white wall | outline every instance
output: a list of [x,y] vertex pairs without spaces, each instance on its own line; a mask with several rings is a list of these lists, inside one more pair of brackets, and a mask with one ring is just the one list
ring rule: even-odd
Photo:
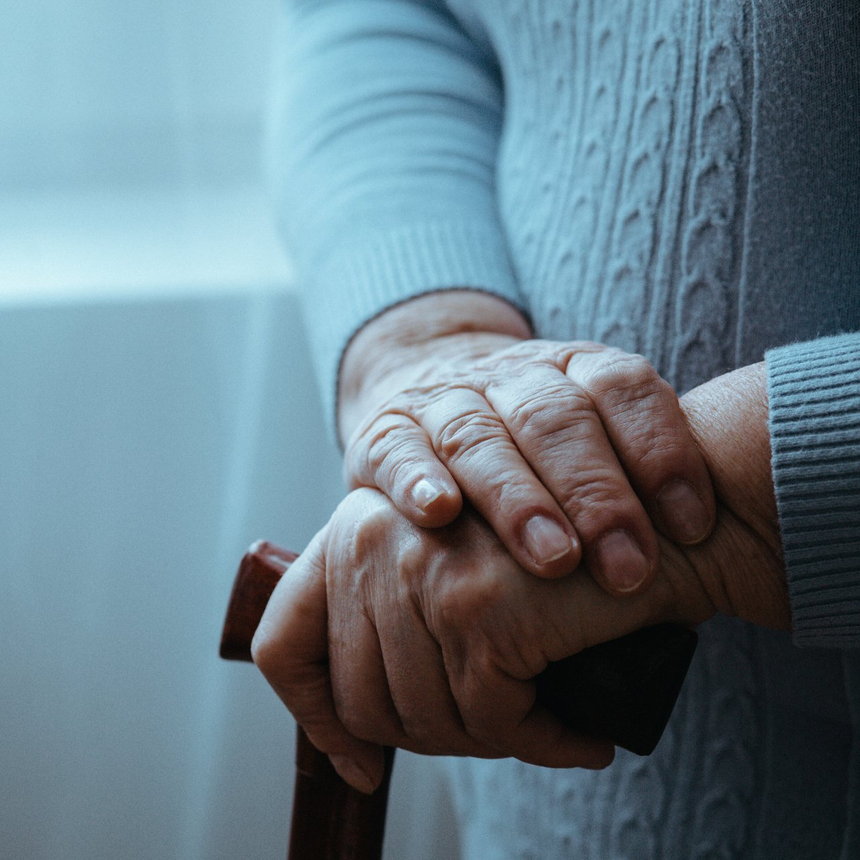
[[[263,535],[299,549],[323,523],[342,493],[339,459],[325,434],[291,281],[292,271],[276,237],[258,158],[277,0],[150,0],[138,4],[105,0],[15,0],[4,7],[0,35],[0,494],[0,857],[4,860],[230,860],[283,857],[292,784],[292,727],[284,710],[253,667],[222,663],[216,656],[221,620],[237,561],[249,542]],[[437,860],[458,855],[446,796],[432,762],[401,754],[395,773],[386,846],[388,860]]]
[[0,300],[53,298],[76,294],[98,295],[231,290],[248,283],[287,284],[292,272],[276,236],[261,167],[262,132],[270,63],[280,31],[277,0],[149,0],[145,3],[118,3],[107,0],[18,0],[3,7],[0,44]]
[[[237,562],[249,542],[263,536],[300,550],[341,496],[338,458],[325,437],[294,297],[255,292],[246,295],[0,308],[0,665],[0,856],[14,860],[224,860],[283,857],[292,789],[292,724],[285,711],[254,668],[217,659],[220,624]],[[444,794],[432,761],[401,754],[395,776],[387,850],[390,860],[435,860],[457,856]]]
[[258,175],[257,149],[277,0],[148,0],[144,3],[119,3],[109,0],[14,0],[4,5],[0,41],[0,187],[15,188],[52,185],[160,183],[192,180],[247,181]]

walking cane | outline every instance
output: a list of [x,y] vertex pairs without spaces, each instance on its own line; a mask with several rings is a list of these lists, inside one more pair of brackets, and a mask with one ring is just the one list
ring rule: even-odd
[[[536,679],[538,700],[556,714],[566,725],[584,734],[602,737],[639,755],[649,755],[656,746],[672,712],[696,646],[697,634],[677,624],[660,624],[593,647],[550,665]],[[386,749],[383,784],[371,795],[362,794],[342,781],[325,755],[315,749],[299,726],[297,734],[296,775],[288,860],[377,860],[381,858],[388,789],[395,751]],[[250,644],[274,587],[298,555],[262,540],[252,545],[242,560],[230,598],[221,639],[220,654],[223,659],[251,661]]]

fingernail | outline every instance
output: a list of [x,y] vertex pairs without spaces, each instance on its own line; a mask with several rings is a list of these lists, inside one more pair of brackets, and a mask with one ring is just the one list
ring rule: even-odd
[[622,530],[614,530],[603,536],[598,543],[597,552],[597,559],[600,570],[604,578],[616,591],[623,592],[634,590],[647,577],[649,566],[647,560],[630,534]]
[[414,486],[412,492],[414,501],[422,510],[426,510],[431,504],[443,494],[443,489],[433,481],[427,478],[421,478]]
[[342,778],[353,787],[365,793],[372,793],[376,788],[375,782],[358,764],[354,759],[346,755],[340,754],[332,754],[329,757],[332,764]]
[[696,543],[705,537],[711,524],[707,509],[699,496],[688,482],[681,480],[673,480],[664,487],[657,497],[660,513],[675,539],[685,543]]
[[537,515],[529,519],[524,527],[523,538],[526,549],[537,564],[543,565],[559,559],[570,551],[572,547],[571,537],[554,520],[542,515]]

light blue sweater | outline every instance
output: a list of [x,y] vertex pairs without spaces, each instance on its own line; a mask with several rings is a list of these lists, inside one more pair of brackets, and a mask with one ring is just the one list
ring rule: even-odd
[[273,111],[271,158],[284,230],[299,267],[318,372],[331,420],[340,355],[357,328],[387,307],[426,291],[466,286],[502,296],[528,315],[539,337],[598,340],[645,354],[679,393],[732,368],[767,358],[774,476],[793,613],[793,637],[767,631],[719,618],[701,628],[702,644],[667,735],[649,760],[622,754],[605,773],[544,771],[514,762],[458,762],[456,772],[464,854],[470,858],[860,858],[860,519],[860,4],[853,0],[313,0],[292,0]]

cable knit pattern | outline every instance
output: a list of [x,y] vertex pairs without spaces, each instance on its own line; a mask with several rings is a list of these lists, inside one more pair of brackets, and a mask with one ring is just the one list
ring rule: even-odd
[[497,294],[527,311],[539,337],[596,340],[643,353],[680,393],[731,368],[767,357],[773,468],[795,629],[793,639],[721,617],[702,626],[700,647],[665,737],[647,760],[623,753],[603,772],[541,770],[510,761],[452,761],[465,860],[735,860],[854,860],[860,840],[860,671],[860,229],[860,6],[853,0],[319,0],[288,1],[292,31],[273,118],[271,155],[281,218],[302,274],[311,337],[329,415],[333,417],[338,361],[351,335],[379,311],[428,290],[467,286]]
[[597,339],[616,342],[630,351],[646,351],[646,330],[624,311],[623,303],[630,302],[645,310],[652,300],[659,220],[666,193],[667,169],[677,110],[676,97],[681,71],[682,46],[674,30],[671,5],[652,2],[646,5],[647,18],[641,31],[643,43],[640,49],[640,95],[634,112],[620,192],[620,203],[613,228],[608,278],[611,288],[603,291],[600,314],[604,321]]
[[756,684],[753,633],[745,624],[728,624],[724,627],[732,633],[731,638],[717,637],[708,642],[704,656],[708,678],[707,697],[709,704],[700,736],[708,738],[708,743],[699,747],[700,766],[696,770],[700,782],[695,792],[701,799],[688,832],[692,836],[690,850],[685,856],[699,860],[707,858],[745,858],[750,856],[752,829],[758,799],[755,793],[761,774],[756,772],[756,749],[762,738],[758,703],[762,692]]
[[743,203],[738,176],[747,158],[743,145],[741,111],[745,86],[741,56],[744,37],[744,10],[733,0],[715,0],[701,9],[696,108],[693,134],[688,150],[688,197],[680,258],[679,289],[675,298],[671,340],[673,351],[669,373],[682,392],[714,375],[714,368],[730,369],[734,356],[733,339],[736,305],[730,294],[738,279],[737,266],[738,225]]

